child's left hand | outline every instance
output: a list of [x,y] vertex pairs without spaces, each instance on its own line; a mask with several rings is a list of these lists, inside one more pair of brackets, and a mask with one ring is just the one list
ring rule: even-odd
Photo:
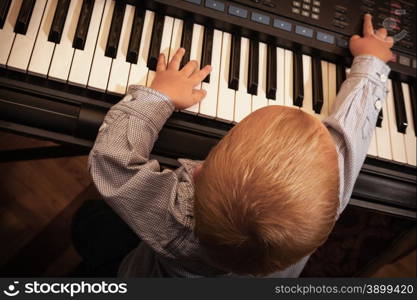
[[185,52],[184,48],[179,48],[167,66],[164,54],[160,54],[157,65],[155,77],[150,87],[168,96],[176,108],[181,109],[187,108],[202,100],[206,96],[206,91],[202,89],[196,89],[195,87],[200,84],[205,77],[211,72],[211,67],[208,65],[199,71],[197,61],[189,61],[180,71],[179,69],[181,61]]

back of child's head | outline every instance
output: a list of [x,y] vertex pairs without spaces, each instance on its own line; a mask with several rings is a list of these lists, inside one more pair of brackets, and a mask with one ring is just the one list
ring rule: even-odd
[[317,119],[299,110],[286,107],[271,106],[254,112],[233,128],[209,154],[196,180],[194,212],[196,234],[207,254],[211,264],[225,271],[243,275],[264,275],[284,269],[312,252],[326,240],[334,225],[338,204],[338,163],[336,149],[329,133]]

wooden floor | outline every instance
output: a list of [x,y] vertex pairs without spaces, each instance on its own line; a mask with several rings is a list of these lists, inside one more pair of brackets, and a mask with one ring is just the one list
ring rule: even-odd
[[[78,195],[91,183],[91,179],[86,168],[87,164],[87,156],[72,157],[0,163],[0,238],[1,242],[0,251],[0,277],[31,276],[68,276],[79,263],[80,259],[71,245],[69,225],[73,214],[83,201]],[[410,255],[380,269],[372,276],[379,277],[416,277],[416,250]],[[0,132],[0,150],[11,150],[30,147],[51,146],[55,144],[8,133]]]
[[[73,213],[81,203],[74,202],[75,197],[90,184],[91,180],[87,170],[87,155],[77,157],[71,157],[2,163],[0,165],[0,189],[1,193],[0,206],[0,240],[2,241],[0,249],[0,265],[1,275],[44,276],[60,276],[65,275],[79,263],[79,258],[71,246],[69,232],[69,223]],[[54,143],[23,137],[8,133],[0,132],[0,150],[9,150],[32,147],[51,146],[55,145]]]

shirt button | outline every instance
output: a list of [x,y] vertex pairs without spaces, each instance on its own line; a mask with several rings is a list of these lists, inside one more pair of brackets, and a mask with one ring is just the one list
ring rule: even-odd
[[377,100],[375,103],[375,107],[378,111],[379,110],[382,108],[382,104],[380,100]]
[[386,82],[387,78],[388,77],[384,74],[382,74],[380,75],[380,79],[382,82]]

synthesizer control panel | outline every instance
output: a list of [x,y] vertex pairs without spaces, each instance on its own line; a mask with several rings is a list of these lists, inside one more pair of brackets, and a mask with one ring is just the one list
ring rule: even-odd
[[416,4],[411,0],[393,0],[389,1],[377,0],[235,0],[156,0],[142,1],[124,0],[131,4],[144,5],[149,9],[162,12],[176,17],[192,19],[194,22],[213,26],[225,31],[232,32],[267,42],[275,42],[282,47],[290,49],[301,48],[303,53],[314,55],[318,53],[323,59],[334,61],[342,59],[348,64],[352,61],[348,46],[349,38],[354,34],[361,34],[363,21],[363,14],[369,12],[374,16],[373,21],[375,27],[386,27],[389,35],[394,36],[395,42],[393,49],[394,55],[389,63],[392,69],[404,80],[409,80],[416,77],[417,66],[416,51]]
[[403,51],[412,55],[416,53],[416,32],[415,19],[416,11],[415,2],[396,1],[372,0],[358,0],[354,1],[346,0],[338,0],[334,1],[328,0],[238,0],[233,2],[249,7],[253,7],[277,15],[281,15],[302,22],[345,35],[350,36],[361,31],[361,23],[362,15],[367,12],[371,13],[374,17],[373,21],[376,27],[385,27],[390,35],[396,40],[395,49]]

